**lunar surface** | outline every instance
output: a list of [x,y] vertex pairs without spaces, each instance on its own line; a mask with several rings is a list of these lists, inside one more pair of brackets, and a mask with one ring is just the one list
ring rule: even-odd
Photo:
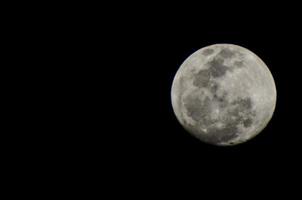
[[191,134],[202,141],[211,144],[222,146],[235,145],[245,142],[260,133],[266,126],[272,117],[276,103],[276,89],[273,77],[267,66],[257,55],[245,48],[236,45],[228,44],[215,44],[201,49],[189,56],[180,67],[175,76],[173,82],[171,92],[172,107],[177,118],[181,125]]

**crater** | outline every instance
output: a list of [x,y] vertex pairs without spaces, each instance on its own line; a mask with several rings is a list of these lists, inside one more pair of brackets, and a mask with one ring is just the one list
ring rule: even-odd
[[214,97],[217,96],[217,92],[219,88],[218,82],[217,84],[215,81],[211,81],[208,88],[211,93],[212,93]]
[[229,103],[227,99],[226,98],[227,94],[225,91],[223,94],[219,95],[218,96],[217,92],[213,92],[213,100],[217,102],[218,103],[220,108],[223,109],[225,109],[228,105]]
[[240,98],[235,100],[231,103],[234,105],[237,105],[238,109],[241,110],[250,110],[252,107],[252,102],[250,98]]
[[237,137],[238,128],[236,123],[232,124],[233,123],[231,123],[227,124],[223,129],[216,129],[215,131],[217,135],[218,133],[218,137],[221,143],[222,142],[228,141]]
[[190,95],[184,99],[184,105],[187,111],[188,116],[190,116],[193,120],[198,121],[201,119],[201,110],[202,104],[199,98],[198,97],[194,97]]
[[214,122],[213,121],[210,117],[211,109],[211,105],[212,103],[209,97],[206,97],[204,101],[202,103],[202,108],[201,106],[200,111],[202,114],[200,120],[204,125],[208,127],[210,125]]
[[195,76],[193,81],[193,85],[197,87],[204,87],[208,86],[210,78],[210,74],[209,70],[200,70]]
[[221,50],[219,54],[221,57],[225,58],[229,58],[233,57],[235,53],[231,50],[229,48],[225,48]]
[[228,69],[228,67],[227,66],[223,64],[223,59],[219,58],[216,58],[214,59],[208,63],[210,67],[209,70],[210,70],[210,74],[215,78],[219,77],[224,76],[226,72]]
[[244,62],[242,61],[235,61],[234,64],[235,66],[240,68],[243,67],[244,67]]
[[205,100],[201,101],[197,96],[188,96],[184,101],[184,105],[187,111],[188,116],[192,118],[194,120],[198,122],[201,121],[206,125],[210,124],[211,123],[211,119],[209,118],[209,114],[211,111],[211,102],[209,97],[206,97]]
[[247,128],[251,126],[253,122],[254,121],[250,118],[248,118],[244,120],[243,123],[244,127]]
[[202,54],[206,56],[210,55],[214,53],[214,50],[209,48],[208,48],[204,50],[203,50]]
[[238,99],[237,99],[230,104],[237,106],[230,112],[230,113],[238,123],[242,123],[245,128],[246,128],[250,127],[253,123],[252,117],[255,116],[256,112],[252,110],[252,102],[250,98],[242,98]]

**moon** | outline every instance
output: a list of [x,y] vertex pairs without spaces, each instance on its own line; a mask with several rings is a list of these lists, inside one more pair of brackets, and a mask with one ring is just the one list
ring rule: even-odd
[[256,54],[245,48],[237,45],[229,44],[215,44],[200,49],[192,54],[182,63],[175,76],[172,84],[171,93],[172,106],[177,119],[184,128],[191,134],[203,142],[220,146],[227,146],[236,145],[247,141],[259,134],[267,125],[273,116],[276,104],[276,86],[272,74],[266,65]]

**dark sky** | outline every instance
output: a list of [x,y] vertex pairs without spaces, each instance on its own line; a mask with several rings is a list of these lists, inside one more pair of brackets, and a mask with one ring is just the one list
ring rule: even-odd
[[[127,101],[119,99],[127,107],[119,119],[124,120],[122,127],[117,127],[115,155],[117,155],[119,164],[126,164],[131,172],[135,174],[146,173],[148,178],[160,178],[166,175],[173,179],[184,176],[197,176],[206,180],[211,179],[240,179],[261,181],[265,179],[270,182],[279,177],[293,176],[299,169],[299,165],[301,146],[300,141],[302,137],[299,130],[299,91],[300,51],[296,49],[301,43],[301,34],[294,16],[285,16],[274,13],[266,13],[260,10],[246,12],[242,9],[238,12],[230,11],[220,15],[216,12],[188,11],[182,13],[181,9],[172,11],[160,10],[154,15],[147,13],[141,15],[144,19],[138,21],[137,16],[129,18],[130,22],[124,26],[125,34],[121,35],[117,33],[115,35],[120,37],[122,48],[127,64],[119,67],[124,68],[119,76],[124,84],[122,92]],[[277,91],[277,103],[274,115],[267,127],[254,139],[241,145],[226,148],[207,145],[195,139],[186,132],[177,121],[172,109],[170,99],[170,91],[173,77],[181,63],[192,53],[202,47],[216,43],[232,43],[248,48],[259,56],[268,66],[275,80]]]
[[[125,3],[106,6],[87,6],[89,8],[71,9],[72,4],[62,10],[62,16],[50,12],[45,19],[39,18],[35,15],[29,20],[23,18],[24,24],[16,34],[22,44],[21,52],[30,52],[21,61],[30,60],[31,69],[23,67],[19,73],[23,76],[23,70],[35,78],[29,79],[30,87],[19,84],[25,91],[23,99],[28,98],[29,103],[23,103],[28,110],[21,119],[28,118],[27,113],[32,113],[32,105],[37,106],[36,118],[23,126],[32,126],[33,134],[22,134],[19,140],[33,151],[28,154],[24,152],[25,158],[32,155],[34,161],[41,163],[42,158],[50,169],[47,173],[58,177],[59,182],[66,173],[72,181],[90,184],[104,190],[97,181],[103,182],[104,188],[111,196],[131,194],[135,196],[161,198],[160,193],[173,194],[186,189],[185,195],[193,192],[204,193],[214,188],[210,193],[214,196],[224,190],[227,194],[236,192],[267,191],[267,185],[273,186],[272,192],[279,191],[285,184],[292,185],[301,177],[301,136],[300,124],[301,48],[300,11],[295,10],[300,6],[278,5],[277,1],[267,7],[263,3],[249,2],[241,2],[235,5],[224,5],[216,1],[191,4],[187,3],[180,4],[175,1],[169,4],[161,2],[139,3]],[[216,43],[230,43],[242,46],[257,54],[268,66],[275,80],[277,91],[277,102],[274,115],[267,127],[255,138],[243,144],[231,147],[218,147],[203,143],[188,134],[178,122],[173,112],[170,97],[171,86],[175,73],[186,58],[198,49]],[[27,50],[30,47],[35,48],[34,54]],[[63,176],[56,174],[55,170],[62,172]],[[20,32],[24,33],[21,38],[17,35]],[[31,100],[32,93],[37,97]],[[31,41],[36,41],[35,47]]]

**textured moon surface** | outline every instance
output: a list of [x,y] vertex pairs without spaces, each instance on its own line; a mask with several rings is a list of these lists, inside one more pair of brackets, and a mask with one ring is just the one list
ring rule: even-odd
[[232,44],[215,44],[203,48],[195,52],[187,58],[178,70],[174,78],[171,91],[172,106],[175,114],[181,125],[191,134],[202,141],[211,144],[222,146],[235,145],[245,142],[260,133],[266,126],[272,117],[276,103],[276,89],[273,77],[265,63],[256,55],[248,49]]

